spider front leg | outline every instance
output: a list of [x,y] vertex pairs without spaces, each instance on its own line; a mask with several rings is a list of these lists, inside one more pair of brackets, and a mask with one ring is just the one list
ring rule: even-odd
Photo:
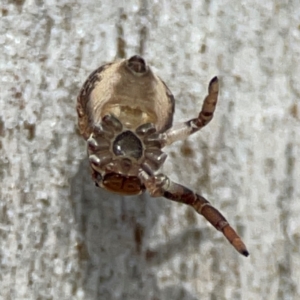
[[195,193],[191,190],[184,186],[171,181],[168,177],[162,174],[160,174],[153,177],[144,178],[144,183],[149,192],[151,196],[156,197],[162,196],[168,199],[178,202],[184,203],[189,205],[193,207],[197,212],[205,217],[217,230],[221,231],[228,240],[238,252],[245,256],[250,255],[246,247],[241,239],[236,232],[230,225],[223,215],[215,208],[203,197]]
[[208,124],[212,120],[218,98],[219,86],[217,77],[214,77],[209,84],[208,90],[208,94],[204,100],[201,110],[197,118],[192,119],[186,122],[178,124],[170,128],[163,136],[163,146],[169,145],[178,140],[181,140],[186,138],[190,135],[196,132]]

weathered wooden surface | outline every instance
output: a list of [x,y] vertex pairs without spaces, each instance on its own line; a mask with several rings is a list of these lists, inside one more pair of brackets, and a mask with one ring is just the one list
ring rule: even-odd
[[[0,5],[0,77],[1,81],[0,110],[0,258],[0,299],[178,299],[185,300],[208,299],[296,299],[300,296],[300,184],[299,60],[300,56],[299,3],[295,1],[223,1],[145,1],[98,1],[61,0],[57,1],[13,1],[1,0]],[[90,180],[85,161],[85,145],[76,128],[75,100],[80,87],[90,72],[104,62],[137,53],[142,54],[169,86],[177,100],[176,119],[186,120],[198,114],[210,78],[218,74],[222,82],[220,99],[213,122],[186,142],[180,142],[168,148],[169,158],[164,169],[171,177],[202,193],[225,215],[238,230],[249,248],[250,258],[241,257],[218,233],[190,208],[162,199],[150,199],[147,195],[137,198],[122,198],[97,189]]]

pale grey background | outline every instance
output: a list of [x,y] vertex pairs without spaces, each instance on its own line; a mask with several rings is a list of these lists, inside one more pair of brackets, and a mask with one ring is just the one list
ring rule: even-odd
[[[0,299],[141,299],[145,300],[248,299],[299,299],[300,295],[300,117],[299,113],[300,1],[237,1],[170,1],[22,0],[16,1],[0,0],[0,72],[1,76],[0,125]],[[248,246],[251,256],[245,259],[233,249],[224,238],[190,208],[167,200],[151,199],[146,195],[129,199],[113,195],[94,187],[87,170],[85,145],[76,128],[75,102],[79,89],[90,72],[106,61],[141,53],[169,86],[177,100],[176,120],[187,120],[198,113],[210,79],[217,74],[221,81],[221,94],[215,117],[208,127],[185,142],[179,142],[167,149],[169,157],[163,170],[175,180],[184,183],[206,196],[235,226]]]

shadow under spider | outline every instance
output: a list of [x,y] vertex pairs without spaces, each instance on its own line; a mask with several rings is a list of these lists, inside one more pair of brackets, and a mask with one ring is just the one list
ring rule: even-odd
[[[147,238],[151,233],[158,220],[159,215],[165,211],[167,205],[175,205],[167,200],[151,198],[147,193],[134,197],[123,197],[96,187],[90,176],[88,163],[85,159],[81,164],[77,173],[71,180],[71,198],[80,239],[77,248],[84,278],[84,289],[89,299],[149,299],[196,300],[195,296],[191,295],[182,285],[171,286],[161,289],[156,273],[158,268],[178,254],[188,257],[189,253],[198,252],[201,256],[201,244],[211,238],[211,229],[189,229],[166,241],[162,241],[154,248],[149,248]],[[182,277],[186,279],[186,272],[183,271]]]

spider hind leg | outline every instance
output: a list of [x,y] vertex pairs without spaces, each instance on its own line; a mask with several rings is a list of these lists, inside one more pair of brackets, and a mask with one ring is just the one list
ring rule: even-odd
[[191,206],[209,222],[218,230],[222,232],[223,234],[238,252],[247,257],[249,253],[245,245],[239,236],[236,232],[230,225],[224,216],[203,197],[184,186],[176,183],[170,180],[167,176],[161,174],[153,177],[149,178],[145,184],[151,196],[156,197],[162,196],[166,198],[177,202],[184,203]]

